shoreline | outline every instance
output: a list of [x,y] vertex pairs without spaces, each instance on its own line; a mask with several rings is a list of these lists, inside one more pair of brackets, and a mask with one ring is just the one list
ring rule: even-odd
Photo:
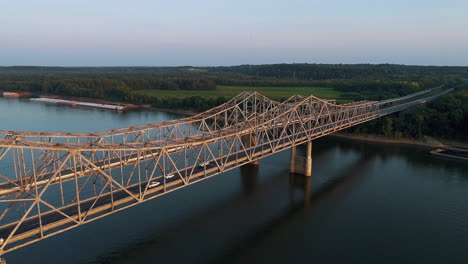
[[188,116],[192,116],[200,113],[190,110],[174,109],[159,107],[154,107],[150,105],[140,105],[140,108],[146,110],[155,111],[159,111],[177,114],[187,115]]
[[412,139],[396,139],[373,135],[367,135],[361,134],[357,135],[353,134],[349,134],[341,132],[337,132],[330,135],[330,136],[362,141],[379,143],[392,144],[397,144],[414,145],[428,147],[445,147],[445,145],[439,141],[433,140],[433,142],[424,142],[420,140]]
[[366,134],[349,134],[341,132],[337,132],[329,136],[332,136],[350,139],[370,142],[390,144],[400,144],[421,146],[426,147],[430,147],[440,149],[468,149],[468,143],[466,142],[452,141],[444,139],[440,139],[424,136],[423,140],[404,138],[399,139],[391,138],[387,138],[382,136]]

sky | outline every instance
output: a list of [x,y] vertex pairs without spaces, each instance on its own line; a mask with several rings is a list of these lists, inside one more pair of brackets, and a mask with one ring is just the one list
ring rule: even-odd
[[391,63],[417,65],[457,65],[468,66],[468,0],[462,0],[295,0],[282,1],[274,0],[165,0],[111,0],[0,0],[0,66],[23,65],[54,66],[178,66],[182,65],[201,66],[283,63]]

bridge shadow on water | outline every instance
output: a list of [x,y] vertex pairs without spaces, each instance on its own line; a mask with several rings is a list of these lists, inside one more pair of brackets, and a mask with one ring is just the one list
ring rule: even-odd
[[[83,228],[85,235],[67,233],[63,236],[76,238],[76,249],[81,250],[80,243],[87,243],[87,237],[96,234],[96,240],[103,244],[109,241],[109,245],[89,254],[88,263],[100,264],[109,263],[153,263],[157,262],[186,263],[252,263],[254,258],[263,258],[267,253],[256,249],[275,243],[271,250],[284,250],[302,255],[298,257],[316,257],[319,262],[327,262],[327,255],[335,250],[345,250],[351,246],[344,243],[337,245],[329,242],[320,247],[325,253],[313,250],[325,239],[321,231],[336,211],[351,210],[341,216],[352,217],[357,209],[363,218],[357,218],[367,223],[366,211],[368,207],[341,206],[350,199],[358,204],[365,199],[376,197],[364,192],[378,193],[385,198],[393,200],[407,184],[398,185],[398,192],[386,193],[383,187],[381,179],[393,177],[378,169],[383,165],[388,169],[392,166],[429,167],[444,171],[455,171],[454,177],[447,173],[426,173],[426,169],[419,173],[413,173],[410,178],[418,182],[432,178],[438,181],[455,182],[468,181],[468,164],[435,158],[427,154],[430,149],[404,145],[370,143],[332,137],[326,137],[314,141],[313,172],[312,178],[289,174],[289,151],[284,151],[262,160],[259,166],[248,165],[193,186],[132,209],[129,214],[136,215],[131,217],[123,213],[114,215],[114,222],[105,219]],[[303,237],[297,236],[288,237],[289,250],[282,248],[280,238],[284,238],[284,232],[291,232],[298,223],[300,230],[310,228],[303,236],[314,237],[308,241],[316,244],[307,248],[299,248]],[[328,225],[326,236],[341,240],[343,229],[340,225],[347,226],[348,218]],[[411,185],[410,194],[417,193],[420,185]],[[353,230],[349,230],[347,241],[353,241]],[[298,149],[298,156],[302,156],[305,149],[302,145]],[[52,238],[51,248],[56,248],[60,242],[54,243]],[[36,244],[45,248],[48,241]],[[119,233],[107,238],[107,232]],[[456,200],[457,196],[449,196],[449,200]],[[393,205],[381,200],[381,205]],[[64,256],[59,255],[56,259],[63,260]],[[419,207],[409,206],[410,211]],[[98,233],[103,225],[105,231]],[[62,260],[49,263],[64,263]],[[112,239],[122,239],[119,243]],[[83,250],[84,256],[89,252]]]
[[[310,178],[295,174],[291,175],[286,169],[274,172],[265,180],[260,180],[262,161],[259,166],[249,165],[240,168],[240,181],[243,191],[238,195],[227,200],[218,201],[215,205],[188,217],[157,234],[153,234],[137,243],[101,257],[96,261],[90,262],[95,264],[114,263],[149,263],[153,261],[168,261],[176,263],[184,261],[188,263],[237,263],[240,257],[254,249],[256,245],[275,235],[275,231],[286,225],[305,214],[309,214],[326,202],[339,199],[348,192],[360,180],[372,163],[373,157],[364,154],[350,165],[344,168],[336,175],[328,175],[323,177],[331,176],[326,181],[315,186],[314,175]],[[334,148],[323,145],[314,154],[314,161],[317,166],[321,163],[326,162]]]
[[314,210],[323,204],[333,200],[340,200],[347,192],[352,191],[353,186],[363,179],[364,173],[371,166],[373,159],[367,156],[363,156],[353,164],[344,170],[336,177],[331,179],[314,190],[312,190],[314,176],[308,177],[298,174],[291,174],[289,177],[289,199],[290,205],[283,213],[273,218],[261,227],[246,236],[234,247],[230,248],[226,254],[219,256],[209,263],[245,263],[245,261],[240,261],[239,257],[248,254],[249,251],[255,250],[255,245],[275,236],[275,232],[283,226],[287,225],[293,222],[295,218],[301,217],[305,214],[313,213]]
[[[313,166],[314,170],[312,177],[306,177],[299,175],[290,175],[285,165],[280,170],[267,168],[275,161],[282,160],[284,165],[289,153],[279,153],[279,159],[263,159],[258,166],[246,165],[228,177],[239,177],[240,192],[223,199],[218,200],[196,212],[173,221],[168,228],[155,228],[160,230],[149,230],[150,235],[139,242],[105,255],[91,263],[151,263],[157,261],[196,263],[251,263],[255,257],[257,248],[281,237],[282,233],[304,219],[309,219],[308,225],[320,225],[328,211],[333,211],[337,202],[341,203],[369,176],[369,172],[378,173],[374,168],[384,163],[393,164],[392,160],[399,160],[416,167],[431,166],[438,169],[457,171],[467,171],[467,164],[437,159],[428,154],[429,149],[405,145],[385,144],[352,141],[345,139],[327,137],[314,142]],[[324,167],[335,167],[336,164],[326,164],[338,159],[340,163],[336,170],[322,172]],[[441,174],[429,175],[424,173],[413,177],[446,177]],[[183,197],[179,197],[182,201],[179,210],[186,206],[190,206],[190,201],[184,202]],[[345,162],[340,159],[348,156],[355,157]],[[446,179],[468,181],[468,176],[461,179]],[[305,148],[298,148],[299,157]],[[223,180],[221,175],[215,179]],[[271,250],[281,250],[281,248],[274,248]],[[456,175],[467,175],[465,172]]]

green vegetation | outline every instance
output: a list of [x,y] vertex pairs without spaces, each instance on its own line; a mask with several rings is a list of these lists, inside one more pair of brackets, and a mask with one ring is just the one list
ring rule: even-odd
[[458,139],[462,141],[468,141],[468,84],[458,86],[459,91],[442,97],[434,101],[416,108],[401,112],[354,127],[347,129],[348,132],[360,134],[375,134],[398,139],[403,138],[408,138],[421,139],[424,135],[435,137],[449,139]]
[[184,91],[184,92],[169,90],[138,90],[133,93],[140,95],[144,95],[165,98],[185,98],[193,96],[201,96],[207,98],[227,97],[228,98],[233,97],[244,91],[256,91],[272,99],[282,99],[287,98],[295,94],[306,95],[313,95],[320,98],[333,99],[340,99],[342,93],[332,88],[308,87],[260,87],[238,86],[218,86],[215,90],[193,91]]
[[186,109],[200,111],[216,106],[243,91],[257,91],[269,97],[279,100],[287,98],[293,94],[314,95],[321,98],[334,99],[341,103],[359,100],[381,100],[405,95],[443,84],[449,87],[457,86],[457,93],[443,97],[425,106],[391,116],[350,129],[353,133],[374,133],[396,138],[405,137],[419,138],[425,135],[466,140],[468,135],[467,82],[462,83],[461,79],[468,79],[468,67],[439,67],[392,65],[388,64],[374,65],[367,64],[351,65],[309,64],[275,64],[271,65],[245,65],[226,67],[87,67],[0,67],[0,91],[26,91],[41,94],[84,97],[139,104],[147,104],[162,108]]

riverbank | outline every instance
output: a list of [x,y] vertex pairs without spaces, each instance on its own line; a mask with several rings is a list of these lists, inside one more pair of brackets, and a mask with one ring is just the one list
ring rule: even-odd
[[438,139],[426,136],[421,140],[404,138],[400,139],[389,138],[375,135],[351,134],[341,132],[337,132],[337,133],[330,135],[333,136],[347,138],[351,139],[364,141],[385,143],[396,144],[404,144],[424,146],[430,147],[441,148],[447,148],[445,149],[454,148],[459,148],[468,149],[468,143],[466,142],[455,141],[444,139]]
[[159,111],[183,115],[192,116],[200,113],[192,110],[174,109],[168,108],[156,107],[149,105],[140,105],[141,109],[149,110],[150,111]]
[[380,143],[401,144],[405,144],[422,146],[431,147],[444,147],[445,144],[433,138],[425,137],[424,140],[408,139],[399,139],[389,138],[381,136],[371,135],[364,135],[362,134],[358,135],[345,133],[341,132],[337,132],[329,136],[338,137],[351,139],[361,141],[376,142]]

